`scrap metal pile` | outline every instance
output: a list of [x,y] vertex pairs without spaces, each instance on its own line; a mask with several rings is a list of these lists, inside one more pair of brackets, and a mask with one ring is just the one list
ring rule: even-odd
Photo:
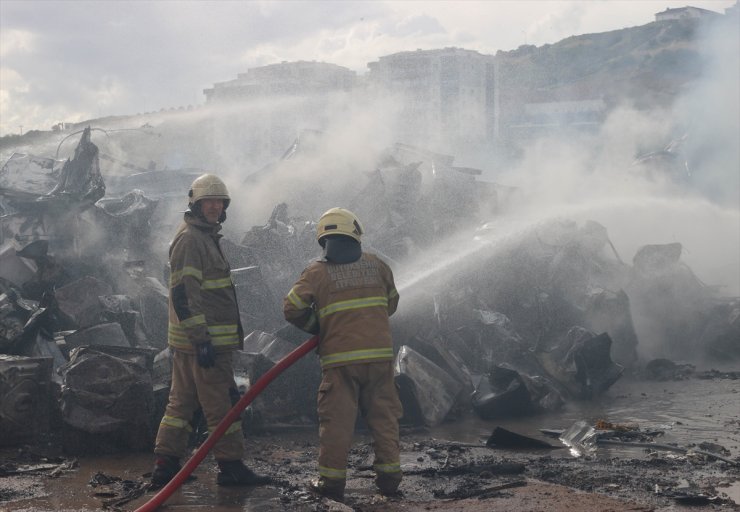
[[[485,419],[559,409],[567,400],[595,399],[637,363],[637,322],[664,346],[666,354],[686,347],[707,358],[740,358],[740,300],[719,298],[680,261],[681,244],[644,246],[629,265],[621,261],[601,224],[558,220],[541,223],[496,240],[497,218],[516,191],[479,180],[480,171],[453,166],[453,158],[398,144],[383,154],[371,172],[358,177],[355,196],[341,204],[355,211],[369,228],[362,245],[392,263],[403,304],[392,321],[396,353],[395,367],[407,424],[433,426],[472,409]],[[86,129],[72,159],[62,161],[30,155],[12,155],[0,172],[0,444],[36,443],[56,438],[67,453],[149,449],[167,399],[170,375],[167,342],[167,242],[195,171],[152,171],[116,180],[107,196],[97,149]],[[231,264],[246,333],[245,348],[234,359],[238,383],[245,388],[307,337],[282,321],[281,299],[308,262],[319,255],[311,219],[290,215],[289,205],[279,202],[265,224],[251,228],[241,240],[223,239],[223,248]],[[245,430],[316,422],[314,398],[320,376],[317,358],[308,356],[294,366],[255,401],[243,420]],[[276,166],[296,165],[298,143]]]

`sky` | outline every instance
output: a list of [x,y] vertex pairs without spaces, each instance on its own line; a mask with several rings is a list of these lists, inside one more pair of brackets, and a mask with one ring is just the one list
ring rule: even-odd
[[603,32],[651,23],[655,13],[670,7],[694,6],[720,12],[734,4],[734,0],[592,0],[570,1],[541,0],[443,1],[196,1],[154,1],[0,0],[0,136],[36,129],[48,130],[58,122],[77,122],[102,116],[133,114],[204,103],[203,90],[255,67],[279,62],[303,60],[328,62],[345,66],[362,75],[367,71],[367,63],[394,52],[455,46],[493,55],[498,50],[508,51],[527,43],[540,46],[574,35]]

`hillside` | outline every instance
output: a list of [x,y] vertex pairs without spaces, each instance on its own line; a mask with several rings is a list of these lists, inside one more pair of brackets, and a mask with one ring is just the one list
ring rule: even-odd
[[526,101],[551,101],[602,98],[609,104],[628,101],[641,108],[653,105],[664,106],[670,103],[687,84],[702,76],[705,64],[711,56],[702,45],[702,36],[719,26],[721,18],[714,20],[691,19],[655,22],[641,26],[601,33],[569,37],[557,43],[540,47],[524,46],[509,52],[498,52],[501,90],[510,100],[517,96]]

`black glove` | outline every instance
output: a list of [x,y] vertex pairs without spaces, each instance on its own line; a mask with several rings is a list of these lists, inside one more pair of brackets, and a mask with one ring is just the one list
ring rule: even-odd
[[211,342],[207,341],[196,345],[196,353],[197,361],[200,367],[205,368],[209,368],[215,366],[215,351]]

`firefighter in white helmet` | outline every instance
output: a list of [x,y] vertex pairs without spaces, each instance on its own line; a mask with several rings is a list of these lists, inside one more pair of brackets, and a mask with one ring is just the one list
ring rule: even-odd
[[[201,407],[211,432],[240,398],[231,368],[233,351],[242,348],[243,336],[236,296],[230,273],[230,267],[219,246],[221,224],[226,218],[226,212],[231,200],[226,185],[216,175],[204,174],[193,181],[188,194],[188,208],[170,246],[169,318],[168,339],[172,361],[172,379],[168,405],[161,421],[155,444],[156,461],[151,483],[156,487],[161,487],[171,480],[180,468],[180,457],[185,454],[192,427],[193,414]],[[243,464],[243,440],[240,419],[236,419],[212,450],[219,467],[218,485],[261,485],[271,481],[268,477],[257,475]]]
[[318,350],[322,369],[322,379],[318,392],[319,437],[319,479],[310,485],[313,490],[338,501],[343,501],[346,478],[347,456],[351,445],[358,408],[372,433],[375,451],[374,469],[376,474],[375,483],[383,495],[396,495],[402,477],[399,456],[399,420],[402,414],[402,408],[395,385],[392,364],[394,356],[388,317],[396,311],[399,299],[390,267],[376,256],[362,251],[361,240],[363,229],[357,217],[350,211],[342,208],[333,208],[322,214],[317,227],[317,240],[324,250],[324,258],[309,264],[283,301],[285,319],[307,332],[320,335]]

